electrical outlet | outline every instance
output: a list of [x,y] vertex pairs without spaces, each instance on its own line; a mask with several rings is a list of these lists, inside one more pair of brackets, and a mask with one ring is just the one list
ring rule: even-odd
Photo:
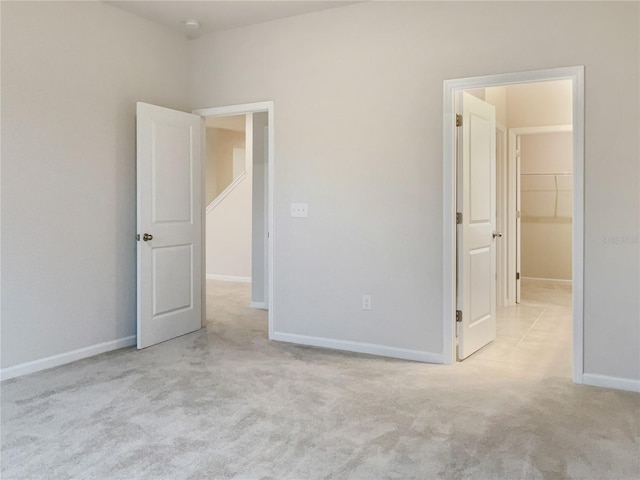
[[291,217],[308,217],[308,205],[305,203],[291,203]]
[[371,295],[367,294],[363,294],[362,297],[362,309],[368,311],[372,310],[372,300]]

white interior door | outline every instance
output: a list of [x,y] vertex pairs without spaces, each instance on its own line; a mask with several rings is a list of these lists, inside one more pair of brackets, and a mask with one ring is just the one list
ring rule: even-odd
[[496,183],[495,107],[467,93],[463,93],[462,104],[462,137],[458,176],[458,212],[462,212],[462,220],[458,227],[458,309],[462,312],[458,327],[458,358],[464,359],[496,338],[496,257],[495,253],[496,197]]
[[137,347],[143,348],[200,329],[202,306],[201,290],[202,248],[202,185],[201,181],[202,159],[202,117],[143,103],[137,103],[137,224],[139,237],[137,244]]

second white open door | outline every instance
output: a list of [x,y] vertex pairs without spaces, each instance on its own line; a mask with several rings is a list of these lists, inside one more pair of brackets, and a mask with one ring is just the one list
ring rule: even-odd
[[495,107],[467,93],[462,93],[462,125],[459,129],[458,188],[458,212],[462,214],[457,233],[458,267],[458,358],[464,359],[496,338],[496,269],[495,242],[496,208],[495,161],[496,157],[495,132]]

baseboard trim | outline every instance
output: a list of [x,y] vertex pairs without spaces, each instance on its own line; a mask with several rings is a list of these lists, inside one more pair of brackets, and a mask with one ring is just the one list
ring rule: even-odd
[[565,284],[570,285],[573,283],[572,280],[564,279],[539,278],[536,277],[522,277],[522,280],[526,280],[531,281],[543,283],[548,283]]
[[247,283],[251,283],[251,277],[237,276],[224,275],[210,274],[206,274],[206,279],[209,280],[227,281],[232,282]]
[[10,367],[0,369],[0,380],[6,380],[48,369],[97,355],[106,352],[136,345],[136,335],[131,336],[90,346],[64,353],[54,355],[33,361],[24,363]]
[[252,308],[264,310],[268,310],[268,308],[266,302],[255,302],[251,301],[249,305],[251,309]]
[[277,332],[273,332],[269,339],[273,340],[302,345],[320,347],[337,350],[368,354],[372,355],[395,358],[420,362],[442,364],[443,360],[442,354],[412,350],[386,346],[382,345],[349,341],[326,338]]
[[613,377],[605,375],[585,373],[583,375],[583,384],[593,386],[628,391],[640,393],[640,380],[636,380],[623,378]]

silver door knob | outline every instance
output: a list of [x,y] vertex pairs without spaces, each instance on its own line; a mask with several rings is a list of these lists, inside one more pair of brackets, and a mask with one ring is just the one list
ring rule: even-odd
[[494,231],[493,234],[492,233],[494,240],[497,237],[502,237],[502,233],[500,232],[498,232]]
[[149,241],[153,239],[153,235],[152,234],[144,233],[143,237],[143,241]]

